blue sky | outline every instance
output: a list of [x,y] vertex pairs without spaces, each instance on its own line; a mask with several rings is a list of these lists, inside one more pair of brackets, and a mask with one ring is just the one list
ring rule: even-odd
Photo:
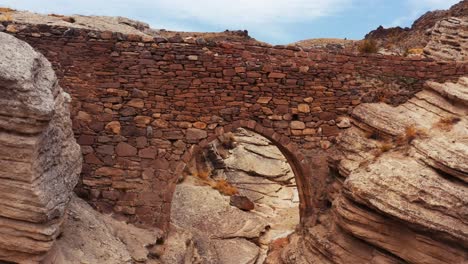
[[147,22],[154,28],[162,28],[170,30],[195,31],[223,31],[227,29],[249,29],[249,34],[259,40],[275,44],[284,44],[294,42],[302,39],[327,37],[355,39],[361,39],[366,33],[380,25],[385,27],[396,26],[410,26],[415,19],[429,10],[448,8],[460,0],[280,0],[130,0],[114,0],[110,1],[94,0],[0,0],[0,5],[22,10],[28,10],[41,13],[123,16]]

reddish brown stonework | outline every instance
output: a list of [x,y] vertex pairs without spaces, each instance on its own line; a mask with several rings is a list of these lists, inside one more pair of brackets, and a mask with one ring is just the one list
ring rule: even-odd
[[242,43],[212,43],[200,45],[192,42],[174,39],[166,43],[134,35],[114,34],[62,27],[36,26],[28,25],[10,33],[32,45],[51,61],[59,77],[61,86],[73,97],[73,127],[78,142],[83,148],[84,161],[81,183],[77,191],[99,210],[114,213],[135,223],[168,227],[171,201],[177,179],[197,147],[205,146],[216,137],[239,127],[250,129],[272,140],[286,156],[296,176],[301,201],[300,206],[303,222],[312,217],[316,195],[312,187],[315,180],[309,160],[302,155],[302,149],[323,147],[327,148],[341,130],[336,124],[340,117],[347,115],[359,103],[383,100],[396,104],[403,102],[419,91],[426,80],[442,81],[468,74],[468,65],[460,63],[445,63],[388,56],[335,53],[281,46],[249,45]]

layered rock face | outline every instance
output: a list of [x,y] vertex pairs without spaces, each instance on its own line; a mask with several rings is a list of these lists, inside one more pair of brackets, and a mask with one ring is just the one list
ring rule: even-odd
[[406,103],[397,107],[392,107],[382,103],[360,105],[353,112],[354,126],[339,137],[339,152],[336,156],[336,172],[331,176],[328,187],[328,198],[333,205],[319,217],[319,224],[299,234],[290,237],[290,245],[272,255],[269,263],[463,263],[468,263],[468,225],[466,221],[468,209],[468,166],[468,78],[462,78],[456,83],[428,83],[428,87]]
[[72,192],[81,170],[81,157],[80,148],[73,136],[68,107],[71,98],[58,86],[56,77],[49,62],[26,43],[4,33],[0,33],[0,88],[2,95],[0,102],[0,260],[24,263],[35,263],[41,260],[46,252],[50,249],[59,233]]
[[441,20],[436,24],[431,33],[431,39],[423,51],[430,57],[439,60],[443,60],[464,61],[468,60],[468,16],[458,18],[452,17]]

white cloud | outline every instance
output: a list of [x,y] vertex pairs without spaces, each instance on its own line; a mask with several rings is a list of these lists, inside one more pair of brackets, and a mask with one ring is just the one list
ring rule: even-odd
[[162,1],[155,3],[156,7],[163,12],[167,12],[179,19],[193,19],[207,23],[228,25],[233,26],[241,26],[259,24],[283,23],[303,21],[331,15],[347,7],[351,0],[291,0],[287,1],[281,0],[230,0],[226,1],[220,0],[200,0],[196,1],[190,0],[173,0],[171,1]]

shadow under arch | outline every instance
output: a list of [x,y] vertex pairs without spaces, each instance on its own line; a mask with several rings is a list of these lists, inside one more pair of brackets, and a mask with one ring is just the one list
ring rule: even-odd
[[[289,137],[278,133],[274,129],[265,127],[252,120],[247,121],[240,120],[224,126],[216,128],[214,134],[202,140],[197,144],[193,144],[184,154],[181,162],[177,168],[176,174],[181,174],[190,159],[210,143],[225,133],[232,132],[239,128],[243,128],[259,134],[270,140],[281,152],[287,160],[291,167],[294,174],[298,191],[299,197],[300,225],[304,227],[315,224],[314,210],[315,206],[314,198],[315,198],[311,182],[313,178],[312,171],[309,160],[301,153],[297,144],[291,141]],[[175,192],[175,182],[170,190],[172,194]]]

